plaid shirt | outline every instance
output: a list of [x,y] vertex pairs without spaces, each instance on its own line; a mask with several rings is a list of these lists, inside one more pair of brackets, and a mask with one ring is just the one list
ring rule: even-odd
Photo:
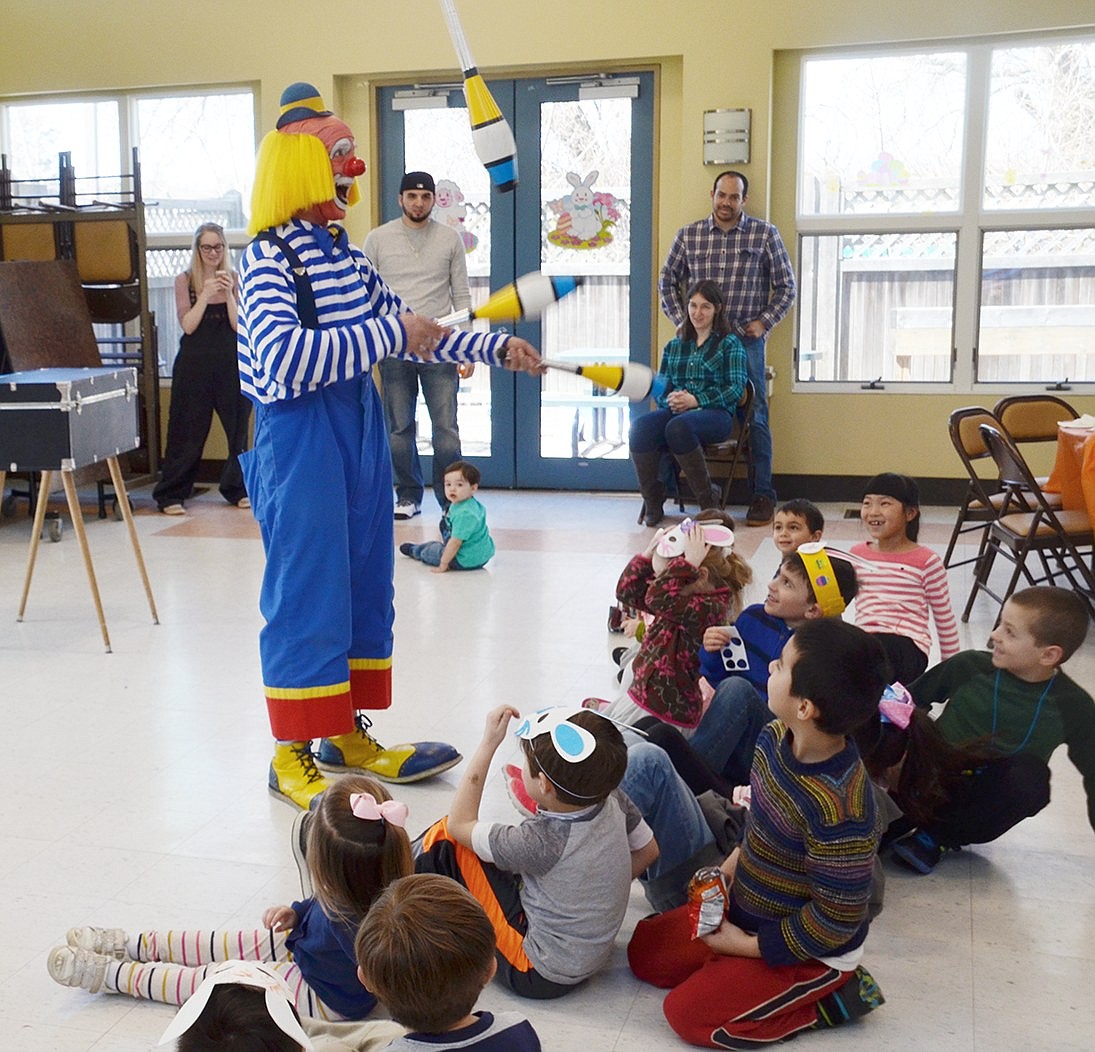
[[658,400],[659,407],[668,408],[668,395],[670,390],[684,390],[696,397],[700,409],[723,408],[733,413],[744,391],[747,378],[747,362],[744,348],[739,338],[731,334],[717,341],[712,334],[700,348],[693,342],[674,338],[665,346],[659,371],[671,381],[666,391]]
[[741,335],[747,322],[760,318],[769,330],[783,318],[795,301],[796,285],[788,255],[776,227],[743,213],[736,228],[723,232],[710,216],[682,227],[676,235],[659,278],[660,307],[678,329],[686,317],[686,290],[700,280],[713,280],[726,295],[725,313],[732,330]]

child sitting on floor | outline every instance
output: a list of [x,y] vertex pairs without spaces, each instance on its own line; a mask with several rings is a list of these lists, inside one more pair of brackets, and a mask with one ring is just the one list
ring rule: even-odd
[[538,807],[538,814],[517,826],[479,821],[482,792],[493,756],[506,737],[511,718],[521,718],[517,710],[505,704],[488,713],[483,739],[467,766],[447,816],[428,829],[416,844],[416,871],[442,874],[461,882],[483,904],[497,937],[500,982],[521,996],[543,999],[562,996],[606,964],[627,908],[631,881],[657,858],[658,850],[652,834],[632,802],[617,789],[627,763],[627,750],[618,727],[599,714],[579,708],[548,708],[522,720],[517,731],[525,759],[523,770],[525,788]]
[[307,863],[315,895],[290,906],[273,906],[263,913],[263,929],[243,931],[152,930],[130,935],[118,928],[79,927],[68,930],[67,945],[54,948],[46,961],[51,978],[63,985],[180,1005],[196,991],[216,963],[238,958],[267,962],[294,992],[294,1006],[301,1016],[323,1019],[361,1019],[374,1009],[377,1000],[357,980],[354,941],[358,925],[376,896],[390,881],[413,871],[410,845],[403,827],[407,814],[406,806],[392,801],[382,785],[365,776],[346,776],[325,790],[307,828]]
[[659,530],[643,553],[635,556],[624,570],[617,585],[618,600],[654,616],[642,636],[639,652],[631,663],[632,680],[623,698],[603,710],[612,717],[631,724],[647,713],[676,726],[693,729],[700,721],[703,706],[698,684],[699,673],[698,654],[705,628],[730,621],[740,608],[742,590],[753,578],[748,564],[733,552],[734,536],[730,517],[716,509],[703,510],[695,521],[687,519],[671,531]]
[[451,1048],[493,1050],[508,1052],[539,1052],[541,1044],[529,1021],[516,1013],[474,1012],[475,1003],[497,970],[495,932],[482,907],[464,887],[449,878],[431,874],[415,874],[394,881],[378,898],[359,928],[356,945],[360,979],[389,1010],[393,1018],[412,1031],[389,1046],[390,1052]]
[[821,541],[825,525],[824,518],[819,508],[811,501],[804,499],[794,499],[784,503],[776,510],[772,525],[773,541],[782,556],[797,550],[802,543],[816,543]]
[[443,573],[449,570],[467,570],[481,568],[495,553],[494,543],[487,529],[485,509],[476,497],[481,477],[479,470],[468,462],[460,460],[451,464],[445,469],[444,482],[445,495],[450,504],[442,520],[442,542],[432,541],[421,544],[405,543],[400,545],[400,553],[429,565],[434,573]]
[[837,618],[810,621],[796,632],[772,667],[768,705],[776,718],[761,731],[750,780],[752,797],[740,846],[723,862],[729,900],[719,929],[693,940],[687,906],[639,921],[628,948],[629,963],[637,978],[670,990],[662,1006],[666,1019],[677,1034],[692,1044],[708,1047],[746,1047],[784,1040],[813,1027],[835,1025],[867,1012],[883,1001],[877,986],[860,963],[869,925],[868,910],[879,824],[871,783],[850,734],[875,715],[889,672],[882,648],[872,636]]
[[861,505],[861,520],[870,539],[852,546],[850,554],[857,558],[856,568],[859,585],[855,615],[856,624],[879,637],[890,663],[894,679],[908,685],[926,669],[932,640],[928,614],[934,619],[942,661],[954,655],[959,649],[957,625],[952,606],[946,571],[938,554],[917,542],[920,520],[919,494],[916,482],[907,476],[887,472],[877,475],[867,483]]
[[1069,757],[1082,774],[1087,798],[1089,823],[1095,830],[1095,701],[1059,668],[1082,645],[1090,618],[1085,604],[1073,591],[1043,585],[1016,592],[1004,605],[999,622],[991,635],[992,652],[965,651],[932,668],[909,687],[916,704],[925,707],[947,702],[935,726],[951,746],[976,748],[988,757],[983,764],[968,768],[949,789],[948,798],[920,828],[894,843],[894,855],[920,874],[930,872],[948,849],[994,840],[1022,820],[1045,808],[1050,798],[1049,756],[1062,744],[1067,744]]

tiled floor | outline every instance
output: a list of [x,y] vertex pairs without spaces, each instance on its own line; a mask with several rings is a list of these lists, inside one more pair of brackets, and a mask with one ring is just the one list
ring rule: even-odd
[[[88,521],[89,534],[114,649],[104,654],[73,533],[41,548],[24,623],[15,623],[30,527],[23,515],[0,525],[0,717],[9,741],[0,775],[5,821],[0,833],[0,887],[6,926],[0,964],[0,1045],[3,1049],[130,1052],[151,1048],[172,1014],[167,1007],[59,988],[46,976],[45,955],[71,925],[252,926],[265,906],[294,897],[296,876],[286,843],[293,812],[264,790],[271,745],[259,688],[257,592],[264,559],[251,515],[205,494],[182,521],[154,514],[146,491],[135,494],[138,527],[162,622],[153,626],[121,523]],[[866,961],[887,994],[887,1005],[857,1026],[800,1039],[815,1049],[1092,1049],[1095,1045],[1095,850],[1079,776],[1061,752],[1054,760],[1054,799],[1048,810],[991,845],[950,857],[928,878],[889,868],[886,907],[872,931]],[[381,739],[441,738],[469,752],[477,742],[484,712],[504,699],[526,710],[614,690],[604,619],[618,572],[648,534],[634,525],[636,497],[488,492],[483,494],[499,550],[487,573],[438,576],[405,558],[397,562],[396,705],[376,721]],[[516,1007],[533,1018],[549,1051],[682,1048],[660,1017],[660,992],[636,983],[627,970],[623,947],[646,906],[637,885],[610,969],[561,1002],[520,1003],[496,986],[485,991],[485,1007]],[[460,767],[433,782],[399,790],[411,807],[414,832],[445,811]],[[740,530],[740,546],[764,582],[777,560],[766,530]],[[963,636],[964,645],[982,646],[995,613],[982,600]],[[1080,683],[1095,684],[1095,636],[1067,668]],[[398,541],[431,537],[437,515],[431,504],[426,515],[396,529]],[[514,819],[498,776],[493,776],[484,803],[491,817]],[[831,541],[851,543],[859,523],[842,520],[844,507],[828,506]],[[924,540],[943,546],[952,512],[928,514]],[[969,579],[967,568],[953,573],[955,601],[964,601]]]

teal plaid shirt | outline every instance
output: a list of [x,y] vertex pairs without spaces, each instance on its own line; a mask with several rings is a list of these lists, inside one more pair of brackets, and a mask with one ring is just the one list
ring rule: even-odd
[[670,390],[686,390],[694,396],[702,409],[722,408],[733,412],[741,399],[747,378],[746,354],[743,345],[736,335],[730,334],[718,341],[713,334],[698,349],[694,342],[675,338],[665,346],[659,372],[670,380],[669,386],[658,402],[660,408],[668,408],[667,396]]

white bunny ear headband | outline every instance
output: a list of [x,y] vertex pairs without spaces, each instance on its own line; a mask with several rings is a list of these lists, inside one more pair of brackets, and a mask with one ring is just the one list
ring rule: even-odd
[[697,521],[687,517],[677,526],[663,534],[658,541],[656,550],[659,555],[665,558],[671,558],[682,555],[684,550],[684,538],[695,530],[701,530],[706,544],[713,547],[733,548],[735,536],[732,530],[721,522],[709,521]]
[[286,1035],[298,1042],[308,1052],[312,1052],[313,1046],[290,1007],[293,994],[282,978],[269,966],[260,962],[227,961],[218,965],[183,1005],[161,1037],[158,1047],[174,1042],[192,1026],[204,1010],[215,987],[222,984],[236,984],[264,990],[266,1006],[272,1020]]

